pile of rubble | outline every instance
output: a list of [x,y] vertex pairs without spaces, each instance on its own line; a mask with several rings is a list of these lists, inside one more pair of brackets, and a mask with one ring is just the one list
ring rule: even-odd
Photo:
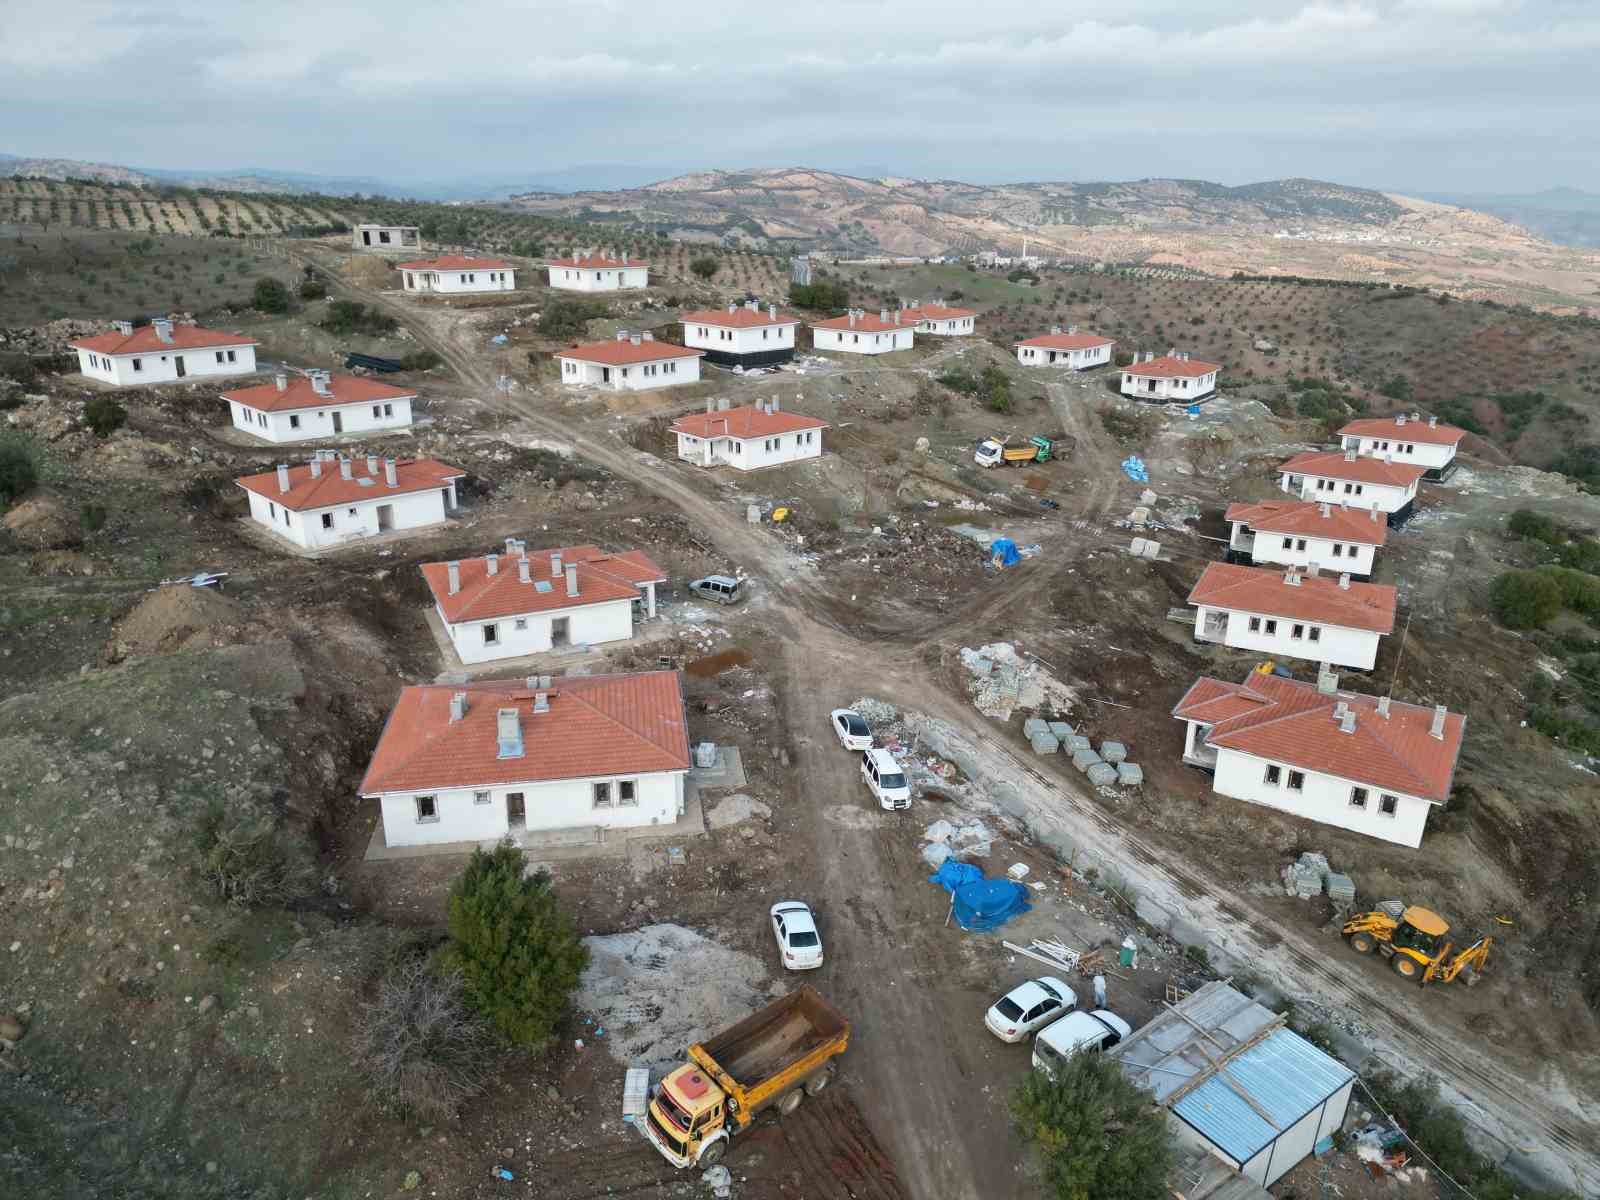
[[958,824],[944,819],[936,820],[926,828],[923,837],[927,843],[922,850],[922,858],[936,871],[948,858],[989,857],[996,834],[980,820],[975,818]]
[[1019,708],[1035,710],[1066,711],[1077,702],[1074,691],[1058,680],[1037,660],[1026,660],[1012,643],[1002,642],[985,645],[975,649],[961,648],[961,660],[970,675],[969,690],[974,706],[986,716],[1005,722]]
[[1337,907],[1346,908],[1353,904],[1355,896],[1355,884],[1350,876],[1332,871],[1327,857],[1323,853],[1307,851],[1301,854],[1299,859],[1283,868],[1282,875],[1287,895],[1309,899],[1326,893]]

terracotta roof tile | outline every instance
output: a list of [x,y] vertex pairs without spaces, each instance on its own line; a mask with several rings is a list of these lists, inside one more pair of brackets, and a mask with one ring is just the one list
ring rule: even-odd
[[1167,354],[1148,361],[1134,363],[1120,370],[1137,377],[1150,378],[1197,378],[1222,369],[1222,364],[1193,359],[1182,359]]
[[1352,458],[1345,451],[1313,451],[1298,455],[1283,463],[1277,468],[1280,473],[1289,473],[1383,485],[1404,489],[1408,488],[1425,474],[1426,468],[1410,464],[1386,463],[1381,459],[1368,456],[1356,455]]
[[352,479],[342,478],[338,459],[329,459],[322,461],[320,475],[313,476],[310,464],[289,468],[290,489],[281,491],[276,470],[236,479],[238,486],[293,511],[315,509],[441,488],[465,476],[467,472],[429,459],[396,461],[398,487],[387,487],[384,463],[380,459],[375,473],[369,471],[367,458],[351,459]]
[[[523,679],[452,685],[423,685],[404,688],[389,717],[359,790],[363,796],[386,792],[410,792],[687,770],[691,762],[680,675],[672,670],[635,674],[558,677],[550,691],[549,712],[533,713],[534,690]],[[519,714],[524,753],[521,757],[499,758],[497,709],[514,707]],[[450,721],[451,697],[459,691],[468,696],[466,716],[460,721]]]
[[1387,418],[1364,418],[1349,422],[1338,431],[1339,435],[1372,438],[1387,438],[1399,441],[1440,445],[1455,445],[1465,436],[1466,430],[1444,424],[1430,425],[1425,418],[1402,416]]
[[573,359],[615,366],[703,356],[704,351],[652,339],[630,340],[619,339],[575,345],[566,349],[555,351],[555,357]]
[[[642,551],[608,554],[591,545],[527,552],[530,582],[522,582],[518,556],[511,554],[497,554],[495,575],[489,575],[487,556],[458,560],[460,591],[450,594],[447,562],[424,563],[419,567],[447,622],[486,620],[636,598],[641,583],[666,581],[665,573]],[[565,575],[565,567],[577,568],[578,597],[568,596]],[[561,558],[562,573],[553,573],[553,559]]]
[[1286,572],[1224,563],[1209,563],[1187,598],[1190,604],[1320,623],[1383,634],[1393,632],[1397,590],[1389,585],[1352,582],[1343,588],[1336,577],[1296,573],[1297,585],[1286,582]]
[[1230,522],[1241,522],[1254,530],[1272,533],[1310,535],[1369,545],[1381,546],[1386,543],[1388,526],[1385,517],[1376,510],[1346,508],[1339,505],[1305,501],[1286,500],[1232,504],[1226,510],[1225,519]]
[[780,312],[773,316],[764,308],[753,309],[742,305],[732,310],[698,310],[684,313],[681,318],[684,324],[696,323],[723,328],[747,328],[799,324],[800,317]]
[[902,319],[914,322],[923,321],[935,321],[976,317],[980,314],[975,310],[947,306],[940,304],[928,304],[909,307],[901,311]]
[[891,312],[889,320],[883,321],[877,314],[863,313],[855,317],[853,324],[849,314],[836,318],[814,322],[810,326],[814,329],[839,330],[872,333],[914,328],[914,322],[907,320],[895,321],[895,312]]
[[601,269],[632,268],[648,268],[648,263],[641,260],[625,258],[619,259],[598,255],[585,258],[558,258],[549,260],[549,266]]
[[372,379],[353,376],[335,375],[328,380],[331,395],[317,392],[308,377],[287,378],[285,388],[280,392],[275,382],[221,393],[223,399],[241,404],[258,411],[271,412],[320,408],[394,400],[403,398],[414,399],[416,394],[413,390],[395,387]]
[[[1390,702],[1388,716],[1380,715],[1378,698],[1345,691],[1322,693],[1314,685],[1254,671],[1238,685],[1202,676],[1172,711],[1175,717],[1209,723],[1208,744],[1443,804],[1447,799],[1464,735],[1465,717],[1446,713],[1440,739],[1430,735],[1435,710],[1402,702]],[[1354,731],[1345,734],[1333,713],[1341,702],[1355,714]]]
[[678,417],[671,425],[670,431],[702,438],[727,437],[738,439],[760,438],[812,429],[825,429],[829,425],[820,419],[784,410],[771,413],[751,405],[711,413],[695,412]]
[[153,325],[146,325],[134,329],[127,335],[114,331],[68,342],[69,346],[108,355],[144,354],[199,349],[259,345],[257,341],[245,335],[206,329],[192,324],[174,323],[171,332],[172,341],[161,341]]
[[1041,335],[1015,343],[1015,347],[1032,347],[1061,350],[1080,350],[1115,344],[1115,340],[1098,334],[1079,332],[1062,332]]
[[504,260],[489,258],[479,258],[455,255],[444,255],[433,258],[399,263],[399,269],[412,270],[475,270],[512,269],[512,264]]

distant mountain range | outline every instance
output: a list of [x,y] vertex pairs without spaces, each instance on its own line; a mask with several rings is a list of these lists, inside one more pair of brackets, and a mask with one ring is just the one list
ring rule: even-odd
[[1422,198],[1485,212],[1521,226],[1552,242],[1569,246],[1591,248],[1600,247],[1600,194],[1567,187],[1559,187],[1528,194],[1478,194],[1424,193]]

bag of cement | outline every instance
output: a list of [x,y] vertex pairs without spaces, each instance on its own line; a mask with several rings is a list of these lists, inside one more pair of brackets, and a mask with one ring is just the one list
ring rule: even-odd
[[1118,784],[1124,787],[1142,786],[1143,780],[1142,768],[1138,765],[1124,761],[1117,764]]
[[1032,717],[1026,719],[1023,724],[1024,736],[1031,740],[1043,733],[1050,733],[1049,723],[1040,718]]
[[1127,758],[1127,750],[1124,744],[1116,741],[1104,741],[1101,746],[1099,753],[1105,762],[1113,764],[1119,763]]
[[1075,753],[1080,750],[1091,748],[1091,742],[1088,737],[1074,734],[1062,743],[1070,753]]
[[1088,767],[1086,774],[1090,784],[1098,787],[1111,785],[1117,781],[1118,773],[1114,766],[1105,762],[1096,762]]
[[1068,723],[1059,721],[1049,722],[1049,732],[1064,744],[1076,733],[1073,726]]
[[949,846],[943,842],[932,842],[923,846],[921,855],[930,868],[936,871],[951,857],[953,852]]
[[1102,761],[1099,756],[1092,749],[1085,747],[1075,751],[1072,756],[1072,761],[1075,768],[1081,772],[1086,772],[1092,766]]

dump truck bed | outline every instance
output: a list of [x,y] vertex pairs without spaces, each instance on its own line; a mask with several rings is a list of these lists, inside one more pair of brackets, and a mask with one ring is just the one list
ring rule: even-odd
[[770,1004],[699,1047],[732,1080],[743,1089],[755,1089],[834,1043],[848,1037],[848,1022],[811,987],[806,986]]

